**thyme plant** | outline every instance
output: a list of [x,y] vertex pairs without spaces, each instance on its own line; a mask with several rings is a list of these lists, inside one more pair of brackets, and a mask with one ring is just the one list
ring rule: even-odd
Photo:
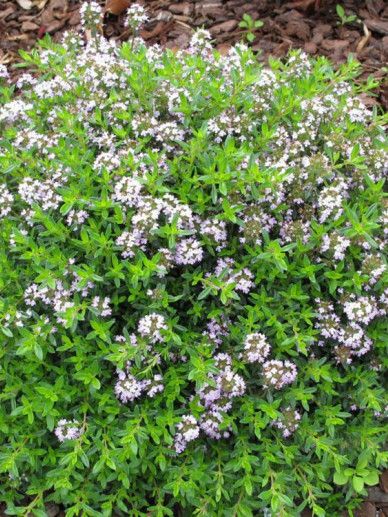
[[102,37],[99,5],[92,3],[82,7],[85,34],[66,34],[61,45],[46,39],[30,54],[23,54],[30,70],[11,86],[5,67],[1,67],[0,144],[0,496],[9,515],[46,515],[46,502],[63,504],[67,516],[173,516],[297,516],[308,506],[316,516],[335,516],[358,505],[369,485],[374,485],[387,458],[383,371],[387,341],[387,273],[384,255],[388,230],[388,211],[383,188],[387,162],[384,117],[364,106],[357,95],[374,85],[354,86],[359,64],[351,60],[336,71],[324,57],[313,60],[293,51],[286,62],[272,60],[264,67],[244,44],[235,45],[225,57],[213,50],[206,30],[194,33],[188,50],[175,52],[147,45],[136,35],[146,16],[139,6],[131,6],[127,25],[135,32],[130,42],[119,45]]

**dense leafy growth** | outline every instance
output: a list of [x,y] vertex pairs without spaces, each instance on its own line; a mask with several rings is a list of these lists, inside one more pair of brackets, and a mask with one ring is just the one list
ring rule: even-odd
[[[386,343],[387,277],[383,251],[388,230],[388,211],[382,195],[386,153],[381,117],[363,107],[351,82],[359,67],[352,60],[336,72],[324,57],[313,61],[294,51],[286,64],[274,59],[264,68],[244,45],[237,45],[225,57],[212,50],[205,30],[194,35],[189,50],[175,53],[144,45],[137,37],[119,47],[100,36],[93,4],[83,10],[89,28],[84,35],[67,35],[61,45],[45,41],[26,60],[35,75],[24,74],[13,87],[2,70],[0,118],[0,354],[0,496],[10,515],[45,515],[44,504],[52,500],[65,506],[67,515],[121,515],[295,516],[308,506],[319,516],[336,516],[344,508],[354,508],[385,463],[383,362]],[[140,9],[132,8],[128,25],[133,28],[144,19]]]

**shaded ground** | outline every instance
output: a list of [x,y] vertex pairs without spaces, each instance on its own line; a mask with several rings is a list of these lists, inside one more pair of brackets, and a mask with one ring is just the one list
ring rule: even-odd
[[[254,32],[253,48],[261,53],[261,59],[265,60],[270,55],[281,57],[291,48],[302,48],[311,55],[321,54],[329,57],[336,63],[342,63],[351,52],[360,60],[363,66],[363,77],[372,76],[380,80],[386,75],[388,59],[388,4],[383,0],[338,0],[348,14],[356,14],[358,21],[341,25],[335,9],[336,0],[300,0],[289,2],[282,0],[190,0],[182,1],[160,0],[149,0],[145,3],[151,19],[141,34],[149,43],[158,43],[173,48],[181,48],[186,46],[194,28],[202,26],[210,30],[218,47],[222,51],[246,36],[246,31],[238,26],[245,12],[255,19],[261,19],[265,24]],[[81,2],[77,0],[0,0],[0,63],[11,63],[18,59],[18,50],[31,48],[37,39],[48,33],[57,40],[66,29],[79,29],[79,7]],[[119,16],[111,14],[130,4],[130,0],[107,0],[107,12],[105,16],[104,30],[107,36],[124,40],[129,36],[123,25],[123,13]],[[377,101],[386,109],[388,108],[388,84],[379,86]],[[303,9],[303,4],[310,4],[308,8]],[[373,103],[374,99],[368,99],[368,103]],[[319,5],[317,9],[314,1]]]

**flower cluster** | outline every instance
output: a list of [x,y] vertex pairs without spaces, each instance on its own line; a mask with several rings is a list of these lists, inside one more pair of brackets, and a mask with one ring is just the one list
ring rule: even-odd
[[[234,259],[229,257],[225,258],[218,259],[213,275],[218,278],[222,281],[224,285],[228,285],[232,284],[235,291],[240,291],[246,294],[252,289],[254,285],[253,278],[253,274],[248,268],[244,268],[240,270],[236,271],[234,269],[235,263]],[[211,276],[210,273],[206,276]]]
[[216,440],[220,440],[222,438],[229,438],[231,434],[231,428],[223,429],[221,431],[220,426],[224,421],[222,414],[218,411],[213,409],[204,413],[201,417],[200,424],[200,428],[208,437]]
[[7,68],[4,64],[0,64],[0,79],[5,80],[7,80],[9,77],[9,73]]
[[379,312],[376,303],[375,299],[372,297],[362,296],[352,300],[346,301],[344,304],[343,309],[347,317],[351,323],[362,323],[366,325],[370,323],[373,319],[379,315]]
[[383,259],[380,255],[376,254],[367,254],[363,260],[361,269],[360,273],[365,275],[370,286],[373,286],[380,279],[383,274],[387,269],[387,266]]
[[102,298],[99,296],[95,296],[92,300],[91,306],[100,316],[104,317],[108,316],[112,314],[112,310],[110,306],[111,301],[109,297],[106,297]]
[[227,235],[226,222],[214,219],[208,219],[201,222],[200,227],[200,231],[203,237],[207,237],[213,241],[218,244],[216,250],[219,251],[225,246],[227,239]]
[[117,398],[124,404],[132,402],[136,399],[141,397],[143,393],[152,398],[158,393],[162,392],[164,388],[162,376],[159,374],[154,375],[152,380],[148,379],[140,381],[128,371],[118,370],[118,379],[115,385],[115,393]]
[[84,1],[81,6],[80,11],[81,20],[81,24],[84,29],[96,29],[100,25],[102,16],[102,9],[99,4],[95,1]]
[[67,226],[73,226],[75,230],[76,229],[81,226],[86,220],[89,216],[88,212],[84,210],[79,210],[77,211],[73,209],[72,210],[71,209],[67,215],[66,222]]
[[343,211],[343,203],[347,196],[348,185],[344,179],[340,178],[336,182],[329,186],[323,188],[318,199],[318,203],[320,211],[319,222],[322,223],[326,221],[330,216],[336,221],[341,215]]
[[102,9],[98,2],[90,1],[84,1],[80,9],[81,21],[81,25],[86,29],[90,29],[98,27],[101,22],[102,13]]
[[83,429],[77,421],[73,420],[62,419],[58,421],[57,426],[54,431],[55,435],[58,439],[61,442],[78,439],[83,433]]
[[[92,511],[128,509],[147,515],[156,507],[166,514],[182,509],[190,516],[200,508],[211,517],[221,508],[230,513],[261,515],[270,505],[274,514],[296,514],[301,498],[325,505],[335,514],[340,494],[328,494],[328,479],[345,457],[351,468],[368,443],[368,470],[374,470],[386,440],[381,419],[386,403],[382,386],[388,298],[385,251],[388,235],[388,214],[383,185],[387,170],[386,139],[379,114],[366,108],[350,83],[358,67],[352,59],[334,72],[326,58],[311,60],[302,52],[292,51],[286,63],[273,60],[264,66],[245,44],[238,44],[223,55],[212,49],[210,33],[201,29],[194,34],[186,50],[172,51],[141,41],[139,28],[146,20],[144,9],[135,4],[128,11],[128,43],[103,37],[103,19],[99,2],[81,6],[82,33],[66,33],[61,44],[45,40],[30,60],[35,69],[10,86],[5,68],[0,66],[2,96],[0,102],[0,333],[4,368],[0,368],[2,403],[0,454],[13,478],[3,475],[0,492],[12,511],[26,500],[19,472],[25,472],[42,501],[49,486],[49,498],[79,512],[79,500]],[[86,426],[93,438],[74,443],[75,449],[66,457],[51,431],[60,417],[55,433],[60,440],[78,438]],[[303,423],[293,437],[301,419],[295,400],[304,408]],[[84,426],[71,419],[81,411],[85,415]],[[322,468],[322,444],[331,448]],[[257,488],[257,478],[266,484],[270,470],[273,484]],[[281,451],[275,434],[289,439]],[[8,460],[11,449],[20,452]]]
[[281,417],[273,421],[273,425],[277,428],[281,430],[283,438],[289,438],[296,430],[299,426],[299,423],[301,419],[301,415],[298,411],[293,409],[289,406],[280,411],[282,413]]
[[174,447],[177,453],[180,453],[184,451],[188,443],[196,439],[199,435],[200,429],[197,420],[191,415],[184,415],[181,420],[177,425],[177,432],[175,436],[174,443]]
[[[360,357],[370,351],[372,347],[372,340],[367,336],[365,328],[371,321],[381,316],[385,316],[387,311],[383,304],[378,304],[374,297],[350,295],[347,300],[341,304],[341,311],[336,311],[333,304],[317,299],[318,320],[316,323],[316,327],[324,339],[319,343],[323,346],[327,341],[334,344],[334,349],[337,360],[345,364],[350,364],[352,361],[352,356]],[[346,318],[347,322],[343,324],[342,319]]]
[[229,323],[224,317],[220,322],[213,318],[207,323],[206,328],[203,332],[203,334],[208,340],[211,343],[216,347],[221,345],[224,337],[228,336],[229,332]]
[[339,261],[344,259],[346,250],[350,245],[350,240],[345,237],[337,232],[333,232],[330,234],[325,234],[323,237],[323,241],[321,249],[322,252],[328,252],[332,255],[335,260]]
[[163,330],[167,330],[167,326],[165,320],[163,316],[159,314],[149,314],[140,319],[138,323],[138,331],[141,336],[148,339],[152,343],[162,342],[164,340],[163,335],[161,332]]
[[10,192],[4,185],[0,185],[0,218],[5,217],[10,213],[12,204],[14,199],[13,195]]
[[[219,374],[209,374],[208,381],[196,392],[206,411],[202,414],[198,429],[198,433],[189,440],[182,438],[180,429],[182,422],[177,426],[178,431],[175,436],[175,450],[179,453],[186,449],[188,442],[198,437],[200,429],[210,438],[218,440],[222,438],[228,438],[231,433],[230,427],[224,428],[224,415],[232,409],[234,399],[243,396],[246,390],[246,385],[244,379],[232,369],[232,357],[224,353],[219,353],[214,356],[215,363],[219,371]],[[190,415],[191,421],[196,421],[194,417]]]
[[[124,370],[120,369],[117,370],[117,381],[115,385],[115,393],[117,398],[124,404],[131,402],[145,394],[151,399],[164,390],[163,376],[159,373],[153,374],[152,378],[144,378],[139,371],[138,366],[147,365],[149,370],[152,365],[160,364],[160,357],[154,346],[164,341],[163,330],[167,330],[165,319],[162,315],[156,313],[152,313],[141,318],[138,322],[137,328],[140,338],[136,334],[132,334],[127,337],[120,335],[115,335],[115,342],[124,344],[120,349],[125,355],[128,350],[128,345],[134,351],[139,352],[137,361],[128,361]],[[141,338],[145,339],[147,343],[142,349],[140,342]]]
[[125,26],[134,29],[132,30],[137,30],[139,27],[147,22],[149,18],[145,10],[141,5],[134,3],[129,8],[127,11],[127,16],[125,22]]
[[55,184],[51,179],[43,182],[27,177],[20,184],[18,188],[18,193],[23,201],[25,201],[30,207],[36,204],[40,205],[43,210],[57,209],[62,201],[61,196],[56,192],[56,188],[60,187],[62,184]]
[[199,262],[203,259],[203,250],[199,241],[192,237],[186,238],[188,239],[183,239],[177,244],[175,257],[174,258],[175,262],[180,265],[191,265],[195,264]]
[[244,350],[241,355],[242,359],[249,363],[263,363],[269,354],[271,349],[270,345],[267,341],[266,336],[260,333],[254,333],[246,336],[244,343]]
[[297,376],[297,368],[295,364],[288,360],[284,361],[276,360],[270,360],[263,363],[263,378],[265,387],[273,387],[278,390],[283,388],[285,386],[294,382]]

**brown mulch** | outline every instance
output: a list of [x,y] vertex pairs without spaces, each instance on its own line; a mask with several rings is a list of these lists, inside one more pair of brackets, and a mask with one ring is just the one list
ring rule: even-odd
[[[336,13],[334,0],[220,0],[149,0],[144,2],[150,15],[150,22],[143,28],[142,37],[151,43],[158,43],[171,48],[185,48],[194,28],[203,27],[209,29],[219,49],[225,52],[231,44],[244,38],[246,32],[238,26],[244,13],[264,22],[263,26],[255,31],[255,39],[252,44],[253,49],[259,52],[263,62],[269,55],[283,57],[290,48],[303,48],[308,54],[328,56],[336,64],[343,63],[352,52],[363,65],[363,78],[370,76],[380,80],[386,75],[388,58],[388,4],[383,0],[338,0],[348,14],[355,14],[359,20],[342,26]],[[0,63],[8,64],[19,60],[18,50],[31,48],[37,40],[47,33],[57,40],[66,29],[79,30],[79,0],[0,0]],[[122,41],[129,37],[123,26],[123,13],[119,16],[106,12],[104,22],[105,35]],[[388,109],[388,82],[378,88],[376,98],[366,97],[368,105],[380,103],[384,109]],[[108,10],[117,11],[118,7],[131,4],[130,0],[107,0]]]

